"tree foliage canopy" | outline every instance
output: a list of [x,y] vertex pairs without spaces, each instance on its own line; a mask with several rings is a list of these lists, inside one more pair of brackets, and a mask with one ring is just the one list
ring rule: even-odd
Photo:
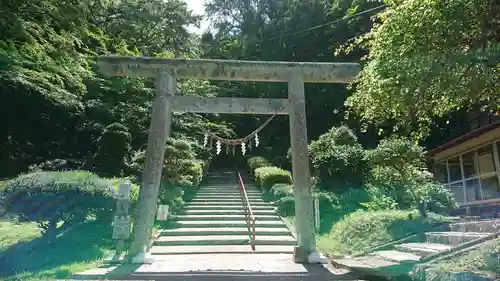
[[394,119],[397,128],[415,129],[414,137],[421,138],[427,135],[434,116],[442,117],[453,110],[478,104],[489,110],[498,110],[500,80],[500,5],[496,0],[387,0],[388,8],[377,16],[378,22],[369,33],[361,37],[355,44],[369,48],[368,60],[355,86],[356,90],[346,103],[367,121],[381,122]]

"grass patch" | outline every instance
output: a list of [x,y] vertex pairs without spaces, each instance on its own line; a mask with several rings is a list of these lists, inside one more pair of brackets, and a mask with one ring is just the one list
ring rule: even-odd
[[[15,232],[7,234],[0,253],[0,279],[8,281],[20,280],[27,281],[55,279],[63,279],[69,277],[71,274],[95,267],[102,259],[110,253],[113,246],[112,235],[112,229],[110,224],[101,224],[96,221],[90,221],[73,227],[59,233],[56,238],[50,240],[40,235],[38,229],[31,223],[22,223],[17,225],[7,222],[2,222],[1,234],[10,230]],[[15,237],[16,233],[21,234]]]
[[473,272],[477,273],[482,272],[490,272],[500,274],[500,237],[484,244],[477,248],[471,251],[451,258],[452,259],[441,261],[437,267],[438,271],[447,272]]
[[7,221],[0,221],[0,252],[15,244],[22,242],[30,241],[41,236],[40,230],[35,223],[30,222],[26,223],[15,224],[11,222]]
[[428,218],[423,219],[419,217],[418,212],[400,211],[358,211],[348,215],[333,226],[331,230],[328,234],[321,235],[318,239],[318,248],[327,255],[345,255],[362,252],[370,248],[409,236],[413,234],[423,232],[431,228],[437,223],[447,221],[446,217],[430,214]]

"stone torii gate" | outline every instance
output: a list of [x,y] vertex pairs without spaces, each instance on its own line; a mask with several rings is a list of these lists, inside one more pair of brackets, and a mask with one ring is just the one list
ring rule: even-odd
[[[156,96],[154,101],[138,204],[134,222],[132,242],[129,257],[143,257],[148,250],[157,206],[157,202],[166,142],[171,132],[171,112],[225,113],[238,114],[289,114],[290,123],[293,175],[293,181],[295,192],[296,218],[298,239],[298,245],[295,250],[294,258],[295,262],[307,262],[309,254],[316,252],[313,200],[311,190],[305,104],[304,83],[350,83],[359,72],[359,65],[355,63],[272,62],[256,61],[172,59],[145,57],[104,56],[99,58],[98,62],[102,72],[110,76],[156,77]],[[214,80],[243,81],[288,82],[289,99],[266,99],[181,96],[175,96],[176,82],[177,78],[192,78]]]

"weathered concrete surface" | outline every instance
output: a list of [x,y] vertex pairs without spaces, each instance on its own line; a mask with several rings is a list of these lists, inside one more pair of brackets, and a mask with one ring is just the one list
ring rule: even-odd
[[295,73],[289,77],[288,84],[288,91],[290,102],[290,115],[289,119],[290,125],[293,182],[295,194],[296,228],[298,239],[298,247],[302,249],[296,249],[294,259],[298,262],[307,262],[309,254],[316,251],[315,227],[314,222],[314,211],[311,182],[310,181],[310,174],[306,116],[305,105],[304,78],[299,73]]
[[155,77],[157,72],[164,71],[170,71],[177,74],[178,78],[191,78],[215,80],[240,81],[256,81],[279,82],[287,82],[291,73],[299,73],[303,78],[305,82],[322,83],[348,83],[355,79],[360,70],[359,64],[355,63],[332,63],[310,62],[283,62],[261,61],[217,60],[189,59],[170,59],[149,57],[115,56],[105,56],[98,59],[98,63],[102,72],[107,75],[112,76],[124,76]]
[[393,250],[387,250],[385,251],[378,251],[371,254],[372,255],[384,258],[385,259],[390,261],[401,262],[416,262],[420,260],[421,256],[410,253]]
[[156,74],[156,96],[153,105],[151,121],[149,131],[148,139],[140,190],[139,199],[137,204],[135,217],[133,228],[133,237],[131,241],[130,257],[134,257],[138,254],[146,251],[150,243],[152,236],[152,232],[155,216],[164,157],[166,142],[171,132],[171,118],[172,114],[170,110],[171,102],[170,98],[174,95],[176,87],[176,78],[172,73],[164,72],[160,72]]
[[[222,253],[227,254],[264,254],[268,253],[275,254],[293,254],[293,246],[277,245],[262,245],[256,248],[255,252],[247,245],[224,245],[208,246],[208,245],[201,247],[198,245],[195,246],[153,246],[151,249],[152,254],[155,254],[155,257],[163,261],[165,258],[160,258],[164,255],[168,256],[174,254],[207,254],[211,253],[216,254]],[[165,259],[171,259],[171,256]]]
[[403,243],[405,244],[395,245],[395,248],[400,251],[410,252],[423,257],[428,255],[437,253],[444,252],[451,250],[452,246],[450,245],[434,243]]
[[[194,234],[203,235],[211,235],[215,234],[224,235],[248,235],[248,231],[247,227],[215,227],[213,228],[185,228],[171,229],[162,231],[162,236],[177,235],[190,235]],[[256,227],[256,235],[290,235],[290,230],[284,227],[274,228]]]
[[284,99],[245,98],[213,97],[181,96],[176,96],[173,100],[172,111],[177,112],[206,113],[235,114],[267,114],[288,115],[288,100]]
[[446,244],[451,245],[458,245],[488,236],[490,233],[465,232],[464,232],[430,232],[426,234],[427,242],[434,243]]
[[[155,241],[155,245],[206,245],[207,243],[211,243],[219,245],[230,245],[237,244],[248,245],[249,241],[248,231],[246,235],[198,235],[194,234],[189,236],[164,236],[160,237]],[[269,245],[273,244],[282,245],[296,245],[296,241],[290,234],[280,236],[276,235],[272,236],[264,235],[256,235],[256,245]]]
[[451,229],[451,231],[458,232],[471,232],[490,233],[494,233],[500,231],[500,221],[499,219],[495,219],[493,220],[489,220],[471,221],[458,223],[454,223],[450,225]]
[[[245,214],[245,210],[242,206],[241,208],[223,209],[225,208],[211,209],[196,209],[186,208],[186,210],[180,212],[181,215],[205,215],[209,214],[216,215],[243,215]],[[256,210],[252,209],[254,215],[270,215],[275,216],[275,212],[274,209],[270,208],[269,209],[263,210]]]

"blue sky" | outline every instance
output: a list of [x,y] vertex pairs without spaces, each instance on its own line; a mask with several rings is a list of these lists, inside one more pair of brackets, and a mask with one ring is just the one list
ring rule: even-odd
[[[188,9],[192,10],[195,14],[199,14],[200,15],[204,13],[204,4],[205,0],[185,0],[186,4],[187,2]],[[207,28],[208,24],[205,20],[201,24],[201,28],[191,27],[188,29],[192,31],[199,34]]]

